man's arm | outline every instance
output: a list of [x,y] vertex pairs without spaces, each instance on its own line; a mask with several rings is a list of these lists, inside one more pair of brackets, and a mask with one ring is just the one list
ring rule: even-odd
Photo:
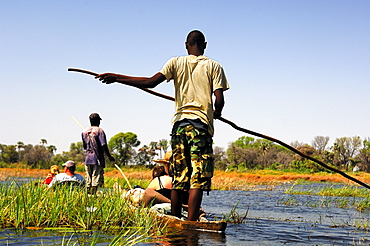
[[157,73],[151,77],[135,77],[117,74],[109,73],[99,74],[99,75],[95,77],[98,78],[103,83],[110,84],[116,82],[123,84],[140,88],[153,88],[155,87],[166,79],[166,77],[161,73],[159,72]]
[[87,148],[86,141],[85,143],[84,137],[84,133],[81,134],[82,138],[82,141],[84,150],[88,149]]
[[220,118],[222,114],[222,110],[224,106],[225,102],[224,100],[223,89],[218,89],[214,91],[215,99],[214,108],[215,106],[214,115],[214,119]]
[[105,144],[102,146],[105,153],[108,157],[109,160],[113,162],[115,162],[115,160],[113,156],[111,156],[111,155],[108,148],[107,144]]

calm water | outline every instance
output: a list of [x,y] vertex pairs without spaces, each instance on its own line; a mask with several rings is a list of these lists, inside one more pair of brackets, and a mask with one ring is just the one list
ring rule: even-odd
[[[355,225],[366,225],[370,221],[369,212],[361,213],[353,209],[336,208],[331,201],[329,207],[319,206],[305,206],[309,204],[313,205],[321,204],[328,199],[339,199],[337,198],[325,198],[318,196],[296,195],[292,196],[284,193],[288,186],[277,186],[272,190],[261,189],[248,191],[212,191],[209,196],[204,195],[203,208],[208,214],[209,218],[221,218],[223,214],[227,214],[234,208],[238,214],[243,215],[248,212],[247,219],[241,224],[233,224],[229,223],[225,233],[195,232],[185,232],[180,235],[167,237],[163,242],[138,244],[142,246],[157,245],[217,245],[221,246],[258,245],[370,245],[370,239],[369,230],[357,229]],[[58,245],[70,241],[70,245],[77,245],[77,236],[66,232],[30,231],[2,230],[0,234],[0,245]],[[114,236],[102,235],[105,241],[97,245],[108,245]],[[88,233],[78,237],[92,237]],[[311,188],[318,185],[308,185],[303,187]],[[289,205],[285,205],[285,201],[290,201]],[[355,198],[345,198],[351,200]]]

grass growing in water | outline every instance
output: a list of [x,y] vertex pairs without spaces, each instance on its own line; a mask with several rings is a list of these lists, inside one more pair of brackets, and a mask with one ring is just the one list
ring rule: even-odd
[[323,187],[310,189],[298,188],[294,185],[288,189],[286,193],[294,195],[312,195],[323,196],[323,198],[318,202],[313,203],[304,205],[311,206],[315,206],[328,207],[332,205],[342,208],[344,208],[352,206],[359,211],[368,210],[370,209],[370,190],[361,187],[355,186],[346,186],[336,187],[332,185]]
[[0,184],[0,225],[3,229],[11,227],[20,229],[29,227],[38,228],[54,227],[58,228],[65,227],[70,227],[77,232],[81,230],[98,230],[104,232],[111,232],[116,231],[118,236],[113,241],[114,245],[121,245],[122,241],[127,240],[128,244],[155,236],[162,235],[165,230],[165,226],[160,221],[156,220],[154,215],[148,212],[148,209],[143,207],[133,208],[128,200],[121,198],[121,194],[113,191],[108,191],[100,196],[88,196],[84,188],[59,187],[55,190],[29,184],[21,185],[14,182],[6,184]]
[[238,212],[238,208],[239,202],[234,206],[233,207],[229,214],[223,214],[223,216],[222,220],[223,220],[229,223],[240,224],[242,224],[246,219],[249,211],[249,207],[247,207],[245,214],[241,214]]
[[293,185],[288,189],[286,193],[293,194],[315,195],[328,196],[332,196],[353,197],[358,197],[369,198],[370,196],[370,190],[361,187],[355,186],[347,186],[335,187],[332,185],[319,188],[307,189],[298,188],[298,189]]

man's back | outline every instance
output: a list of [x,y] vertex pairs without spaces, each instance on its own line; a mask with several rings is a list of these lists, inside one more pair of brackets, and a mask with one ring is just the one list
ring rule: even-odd
[[225,90],[229,88],[222,66],[217,62],[205,56],[201,56],[187,55],[189,56],[175,57],[169,60],[164,66],[160,72],[165,76],[168,81],[172,79],[174,80],[176,104],[176,112],[173,121],[174,123],[183,119],[199,119],[209,126],[209,130],[212,136],[213,134],[213,111],[212,94],[214,90],[220,89]]
[[49,187],[53,186],[53,185],[62,183],[67,182],[76,182],[82,184],[84,184],[85,180],[82,175],[78,174],[75,173],[75,174],[71,176],[72,175],[68,175],[65,173],[59,173],[54,177],[52,181],[49,185]]
[[102,128],[94,126],[90,126],[82,132],[82,137],[84,148],[86,151],[86,157],[85,164],[97,164],[97,161],[104,162],[104,152],[102,146],[102,145],[106,144],[106,137],[104,132]]
[[[170,165],[174,179],[171,196],[171,212],[174,216],[181,217],[182,199],[188,199],[188,220],[192,221],[197,220],[204,190],[208,191],[211,187],[211,178],[213,174],[213,158],[204,158],[204,156],[212,156],[213,119],[221,118],[224,101],[223,91],[229,88],[223,69],[219,64],[203,56],[205,50],[207,45],[204,34],[198,30],[193,30],[188,35],[185,43],[188,55],[183,57],[176,57],[169,60],[159,72],[150,77],[138,77],[109,73],[101,74],[95,77],[104,83],[109,84],[117,82],[123,84],[140,88],[153,88],[164,81],[174,79],[176,98],[176,111],[173,123],[171,142],[173,156],[180,157],[175,162],[172,160]],[[213,104],[212,95],[215,95]],[[186,160],[192,160],[191,163]]]

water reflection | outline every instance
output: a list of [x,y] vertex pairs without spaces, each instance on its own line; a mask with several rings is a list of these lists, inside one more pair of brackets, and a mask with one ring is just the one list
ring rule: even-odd
[[167,236],[162,240],[164,241],[158,241],[155,243],[160,243],[163,245],[186,245],[190,246],[209,245],[225,245],[226,241],[226,238],[225,233],[210,232],[200,231],[183,231],[172,235]]

